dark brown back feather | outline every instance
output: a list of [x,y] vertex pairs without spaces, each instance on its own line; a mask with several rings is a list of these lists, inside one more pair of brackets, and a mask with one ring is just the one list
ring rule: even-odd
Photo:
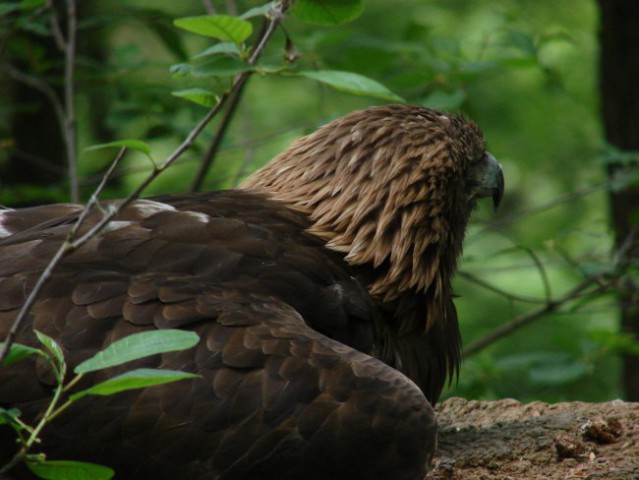
[[[117,339],[145,330],[179,328],[197,331],[202,341],[192,350],[155,356],[88,376],[77,389],[138,366],[180,369],[200,374],[202,378],[100,398],[85,398],[78,407],[58,418],[46,429],[43,447],[51,458],[79,459],[112,465],[120,478],[318,479],[421,479],[434,449],[436,426],[431,403],[436,402],[446,381],[458,371],[461,340],[450,285],[475,197],[489,195],[492,187],[480,184],[486,177],[503,189],[501,172],[485,174],[498,163],[485,153],[483,137],[475,125],[460,118],[415,106],[395,105],[355,112],[302,139],[249,179],[238,191],[168,196],[132,202],[101,234],[63,260],[35,304],[17,340],[35,346],[34,327],[58,340],[71,368]],[[0,212],[0,338],[4,337],[30,290],[77,218],[82,207],[63,205]],[[27,422],[37,418],[49,399],[53,378],[45,363],[30,359],[0,370],[0,405],[20,407]],[[12,433],[0,425],[0,465],[15,447]],[[92,212],[82,232],[100,220],[100,212]]]

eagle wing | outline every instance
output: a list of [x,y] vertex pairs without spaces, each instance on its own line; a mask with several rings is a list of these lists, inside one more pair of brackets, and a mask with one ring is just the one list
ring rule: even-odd
[[[52,336],[62,347],[71,368],[112,342],[136,332],[169,328],[191,329],[201,337],[196,348],[158,355],[89,375],[77,389],[138,367],[178,369],[199,374],[200,378],[103,397],[85,397],[81,403],[54,420],[45,430],[43,450],[52,458],[92,461],[112,466],[119,478],[320,479],[421,478],[434,447],[435,423],[433,412],[420,390],[402,374],[367,354],[373,349],[375,317],[382,314],[339,255],[322,248],[321,241],[304,232],[308,225],[306,217],[256,193],[234,191],[164,197],[131,203],[102,233],[66,258],[56,270],[19,333],[17,342],[35,345],[34,328]],[[0,213],[0,338],[4,338],[25,298],[78,216],[81,207],[61,205]],[[40,415],[51,395],[52,373],[38,360],[28,359],[0,370],[0,405],[19,407],[28,422]],[[11,431],[0,426],[0,464],[15,447]],[[99,213],[89,215],[85,230],[100,219]]]

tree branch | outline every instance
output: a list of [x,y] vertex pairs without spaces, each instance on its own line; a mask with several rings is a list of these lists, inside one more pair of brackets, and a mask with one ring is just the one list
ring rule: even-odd
[[116,167],[122,159],[125,153],[126,149],[121,149],[118,155],[104,175],[100,183],[67,236],[65,242],[61,245],[40,276],[33,289],[29,294],[25,302],[22,306],[7,335],[3,343],[0,352],[0,365],[2,365],[8,354],[10,348],[23,322],[38,296],[51,276],[53,271],[64,257],[79,246],[73,243],[73,239],[84,220],[91,209],[98,201],[98,197],[106,185]]
[[[190,188],[190,191],[199,191],[201,188],[219,150],[223,139],[234,116],[243,93],[247,81],[252,71],[238,73],[234,80],[231,92],[231,98],[230,103],[213,139],[206,153]],[[288,7],[288,1],[282,1],[279,5],[275,5],[269,13],[271,18],[265,20],[262,24],[261,30],[257,37],[249,58],[246,62],[250,65],[254,65],[262,54],[265,47],[275,30],[281,22],[283,14]]]
[[77,28],[77,13],[75,0],[66,0],[67,12],[67,35],[64,52],[65,56],[64,92],[65,114],[64,133],[65,131],[65,143],[67,151],[67,157],[68,175],[70,187],[71,201],[76,204],[79,200],[79,186],[77,168],[76,123],[75,116],[75,87],[74,78]]
[[595,275],[585,279],[574,287],[564,295],[554,300],[550,299],[541,307],[521,315],[509,322],[502,325],[488,334],[481,338],[472,342],[464,348],[463,353],[464,358],[470,357],[476,354],[498,340],[531,323],[549,313],[555,312],[568,303],[582,296],[587,289],[596,284],[597,287],[589,291],[587,295],[594,295],[605,291],[610,288],[610,283],[602,283],[602,279],[600,275]]
[[[160,174],[176,161],[193,143],[198,136],[223,107],[239,83],[245,76],[246,72],[236,75],[232,89],[223,94],[207,114],[194,128],[180,145],[158,166],[124,199],[112,207],[88,232],[75,240],[75,236],[91,207],[97,203],[97,198],[124,154],[122,150],[104,177],[66,239],[47,266],[22,307],[3,344],[0,353],[0,365],[3,363],[19,329],[40,292],[52,274],[53,270],[66,255],[80,247],[100,232],[129,204],[138,197],[147,186]],[[270,22],[249,61],[256,62],[289,5],[289,0],[283,0],[273,6]]]

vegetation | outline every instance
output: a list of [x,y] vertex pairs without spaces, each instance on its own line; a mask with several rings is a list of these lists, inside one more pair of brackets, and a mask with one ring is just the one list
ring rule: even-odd
[[[259,0],[167,2],[145,0],[83,1],[74,6],[74,1],[21,0],[0,6],[0,97],[0,204],[14,206],[69,200],[88,201],[113,158],[113,149],[88,147],[98,145],[124,148],[100,198],[231,187],[283,149],[291,140],[342,114],[376,103],[404,101],[467,114],[483,128],[491,153],[503,163],[507,186],[505,202],[496,215],[483,205],[468,235],[462,269],[457,279],[458,307],[467,354],[458,385],[452,385],[447,394],[482,399],[513,397],[520,399],[601,401],[622,396],[619,353],[639,354],[639,342],[619,330],[615,295],[620,281],[636,269],[610,231],[606,196],[637,182],[636,154],[621,153],[604,142],[597,99],[597,10],[595,2],[429,0],[365,1],[299,0],[291,7],[287,1],[267,3]],[[623,175],[607,176],[605,167],[621,162],[629,167]]]

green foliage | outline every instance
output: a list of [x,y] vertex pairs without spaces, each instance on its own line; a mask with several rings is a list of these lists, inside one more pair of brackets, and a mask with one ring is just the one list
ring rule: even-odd
[[91,463],[71,461],[48,461],[44,455],[30,453],[34,445],[40,442],[39,434],[50,421],[69,408],[80,399],[89,395],[107,396],[130,390],[150,387],[186,379],[198,378],[195,374],[179,371],[142,368],[129,371],[96,384],[86,389],[70,394],[64,403],[60,404],[63,393],[71,390],[84,374],[124,364],[131,361],[158,354],[192,348],[199,340],[198,335],[192,332],[177,330],[163,330],[143,332],[131,335],[115,342],[89,359],[76,366],[74,370],[77,376],[65,384],[65,374],[67,367],[62,349],[55,340],[43,333],[36,330],[35,334],[44,348],[40,349],[13,343],[4,366],[22,360],[34,354],[44,357],[53,368],[57,381],[54,395],[49,406],[35,428],[22,422],[19,410],[0,408],[0,425],[5,424],[14,429],[20,449],[10,464],[0,466],[0,475],[20,461],[24,461],[29,469],[38,477],[49,480],[106,480],[115,476],[112,469]]
[[107,148],[126,148],[140,151],[148,155],[152,153],[150,146],[145,142],[139,140],[133,139],[129,139],[125,140],[122,140],[110,142],[102,144],[94,145],[86,148],[86,151],[90,151],[102,149]]
[[363,5],[361,0],[297,0],[292,9],[292,13],[304,21],[320,25],[340,25],[351,21],[360,16],[363,10]]
[[73,394],[68,398],[72,401],[76,401],[88,395],[92,395],[107,396],[124,391],[143,388],[151,386],[159,385],[185,379],[189,379],[198,377],[197,375],[179,371],[167,370],[141,369],[136,369],[97,384],[88,389]]
[[116,474],[113,470],[104,466],[86,462],[66,461],[27,461],[26,465],[37,477],[49,480],[109,480]]
[[301,76],[309,78],[328,85],[339,91],[355,95],[368,96],[385,100],[397,102],[404,102],[404,100],[379,83],[371,79],[355,73],[339,71],[302,71],[298,73]]
[[198,335],[192,332],[179,330],[158,330],[133,334],[114,342],[91,358],[77,365],[73,371],[77,374],[82,374],[119,365],[131,361],[156,354],[179,350],[184,350],[195,346],[199,340]]
[[233,42],[238,46],[250,37],[253,31],[252,24],[249,22],[240,18],[224,15],[213,15],[207,16],[186,17],[175,20],[174,24],[178,27],[199,35],[210,37],[229,42]]
[[[545,303],[548,289],[555,299],[589,276],[598,275],[605,279],[619,274],[608,229],[605,167],[620,165],[612,189],[636,183],[636,154],[616,152],[602,142],[596,93],[597,13],[592,2],[489,0],[485,2],[431,0],[299,1],[284,19],[286,34],[279,30],[255,66],[247,63],[260,23],[271,16],[275,2],[237,1],[239,15],[195,22],[196,34],[174,27],[203,11],[199,2],[156,2],[137,0],[102,2],[82,20],[89,30],[100,30],[105,41],[106,60],[100,61],[81,51],[77,64],[80,152],[88,145],[110,143],[113,138],[140,138],[160,159],[182,141],[204,112],[229,90],[234,74],[253,71],[242,101],[205,183],[207,189],[229,188],[280,151],[295,138],[336,117],[375,102],[404,101],[464,113],[484,130],[490,150],[504,166],[506,185],[505,201],[496,217],[482,204],[468,235],[461,269],[488,283],[492,290],[460,274],[455,283],[460,321],[465,345]],[[602,400],[618,397],[618,353],[636,349],[636,342],[618,332],[614,295],[589,292],[465,360],[458,385],[448,393],[476,398],[516,397],[522,400]],[[62,84],[49,53],[29,34],[50,35],[48,17],[23,2],[1,7],[12,11],[12,20],[0,24],[0,34],[9,53],[34,76]],[[206,130],[165,177],[159,177],[145,193],[185,192],[214,133]],[[151,168],[143,150],[129,152],[109,195],[125,196]],[[44,195],[53,201],[63,201],[64,185],[11,185],[1,184],[0,204],[12,205]],[[111,159],[112,151],[98,150],[81,155],[80,172],[89,183]],[[0,139],[10,139],[10,114],[31,105],[16,105],[6,92],[0,112]],[[95,110],[97,99],[108,99],[104,110]],[[0,149],[0,167],[10,162]],[[526,251],[534,252],[542,268]]]
[[192,88],[187,90],[176,91],[172,92],[172,95],[189,100],[190,101],[199,105],[209,108],[216,104],[219,98],[219,97],[212,92],[201,88]]
[[[14,343],[10,347],[9,352],[7,356],[1,366],[8,366],[32,355],[41,353],[39,349],[34,348],[19,344]],[[0,342],[0,352],[4,346],[4,342]]]

